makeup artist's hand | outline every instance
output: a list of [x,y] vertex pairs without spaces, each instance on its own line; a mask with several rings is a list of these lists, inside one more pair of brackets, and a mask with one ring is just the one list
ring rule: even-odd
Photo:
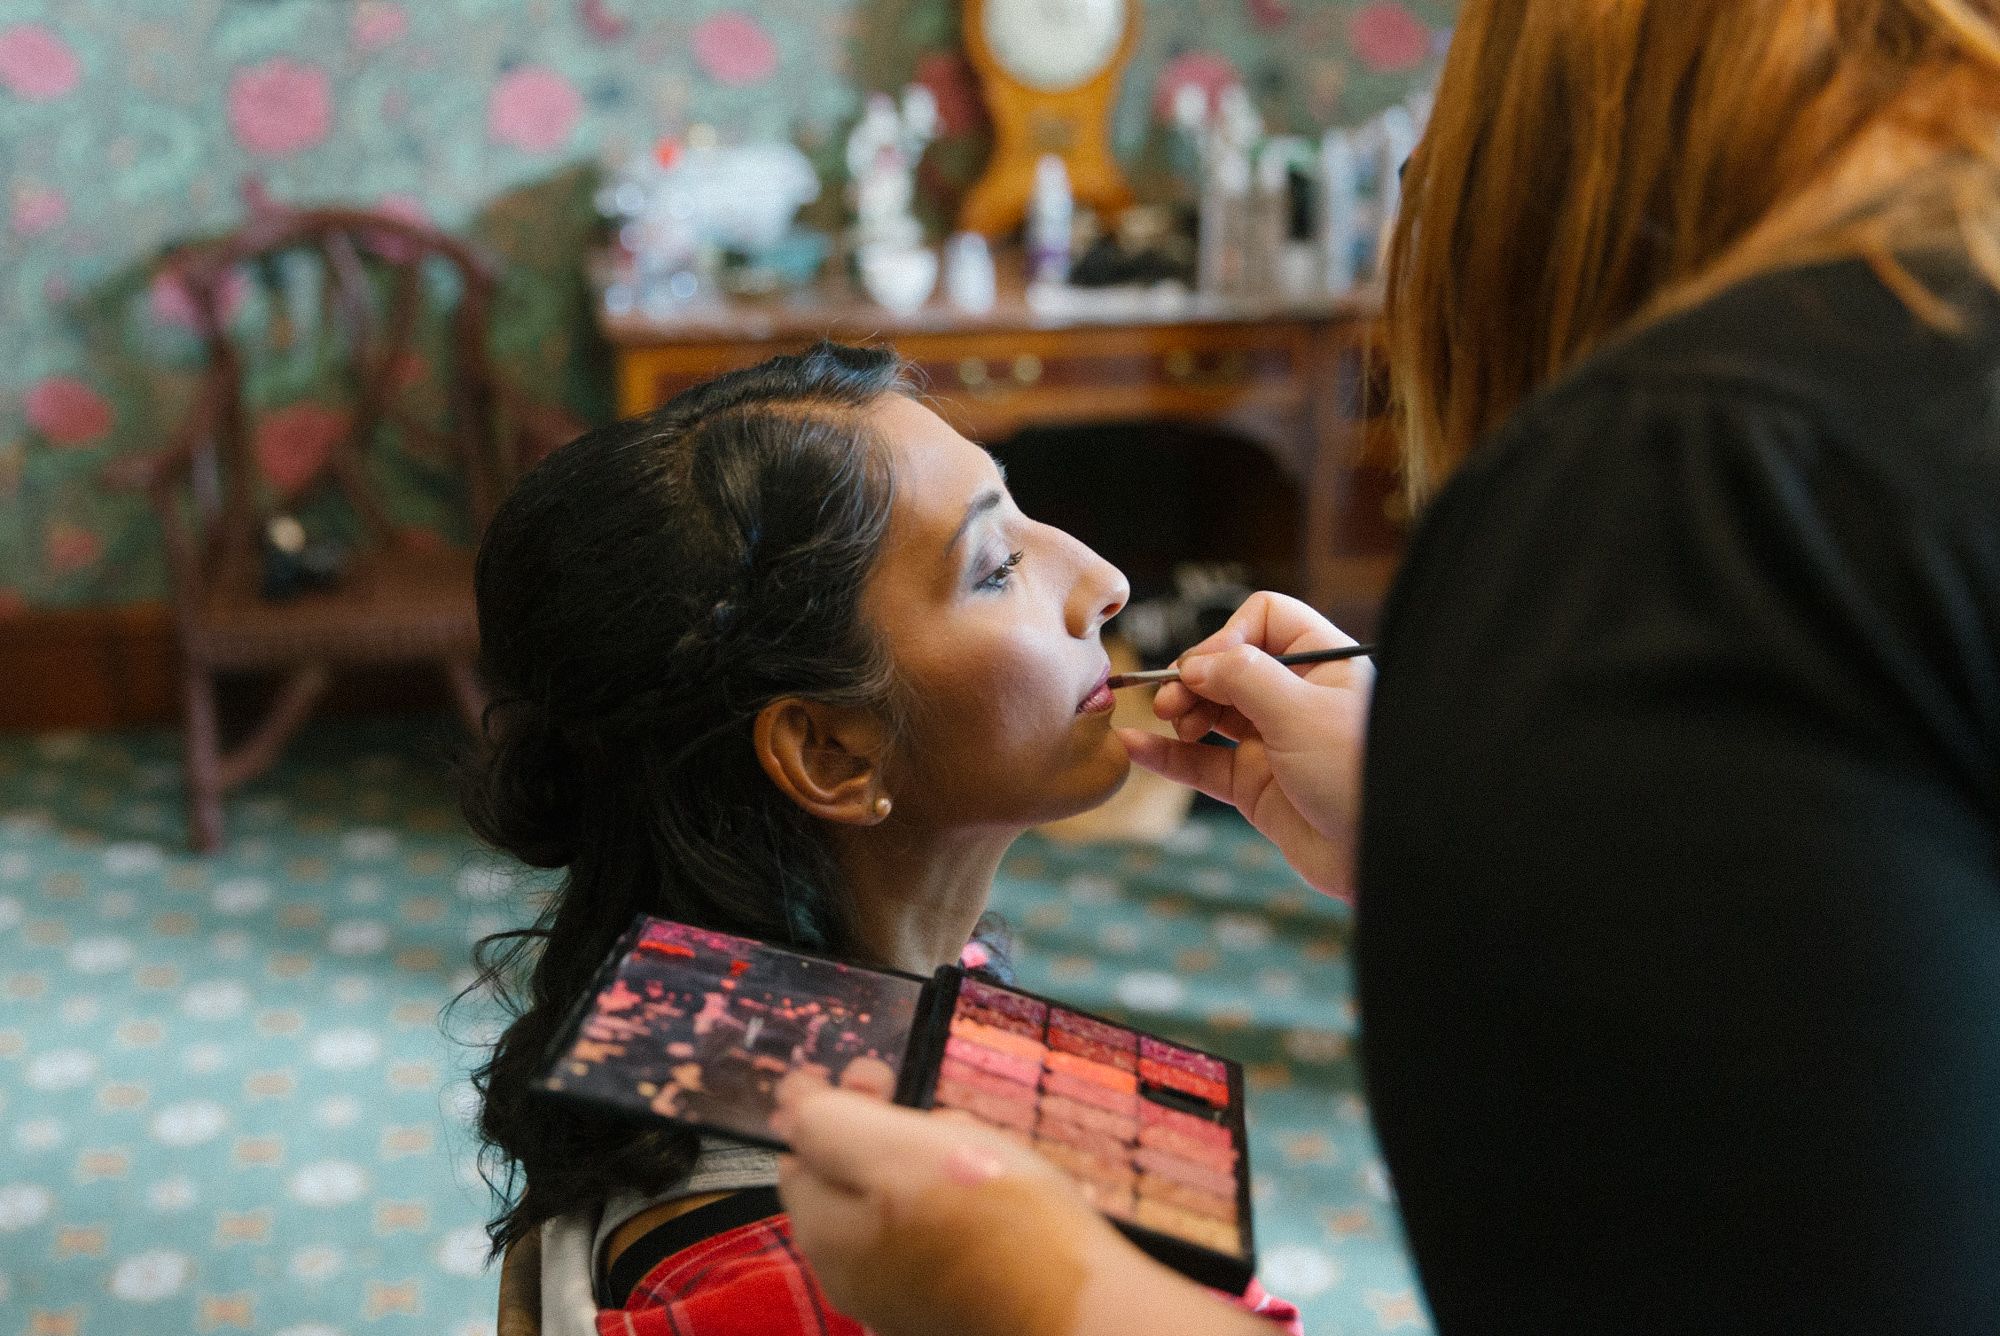
[[[1160,688],[1154,713],[1174,725],[1177,739],[1126,728],[1119,733],[1136,764],[1236,806],[1306,880],[1324,892],[1351,900],[1362,756],[1374,670],[1362,658],[1293,669],[1276,663],[1272,656],[1357,643],[1306,604],[1279,594],[1260,591],[1246,600],[1224,627],[1180,657],[1181,681]],[[1234,748],[1201,745],[1199,740],[1213,731],[1238,743]]]
[[1270,1328],[1144,1256],[1092,1209],[1068,1179],[1041,1157],[959,1113],[921,1113],[796,1072],[780,1085],[774,1128],[793,1148],[781,1161],[779,1189],[797,1243],[835,1306],[882,1336],[1266,1336]]

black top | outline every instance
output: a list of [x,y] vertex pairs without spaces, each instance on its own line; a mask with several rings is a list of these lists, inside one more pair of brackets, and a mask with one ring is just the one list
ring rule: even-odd
[[1530,402],[1466,466],[1426,515],[1386,609],[1366,776],[1356,953],[1368,1092],[1424,1286],[1443,1333],[2000,1333],[2000,299],[1957,272],[1969,328],[1956,337],[1920,323],[1860,261],[1759,278],[1609,349]]

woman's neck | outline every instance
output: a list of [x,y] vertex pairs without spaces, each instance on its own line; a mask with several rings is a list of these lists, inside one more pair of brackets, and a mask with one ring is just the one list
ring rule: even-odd
[[927,834],[886,826],[845,833],[838,846],[838,858],[854,898],[857,945],[866,956],[886,966],[926,976],[941,965],[956,963],[990,897],[993,878],[1019,831]]

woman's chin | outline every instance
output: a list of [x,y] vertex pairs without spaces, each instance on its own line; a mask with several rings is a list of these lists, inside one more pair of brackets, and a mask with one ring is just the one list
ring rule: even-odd
[[1107,730],[1104,741],[1085,762],[1079,765],[1060,787],[1068,799],[1048,820],[1059,820],[1095,809],[1116,795],[1129,777],[1132,765],[1128,752],[1115,733]]

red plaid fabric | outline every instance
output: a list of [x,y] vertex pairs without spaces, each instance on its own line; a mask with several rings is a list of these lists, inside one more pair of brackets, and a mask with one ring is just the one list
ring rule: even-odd
[[662,1260],[636,1285],[623,1309],[600,1311],[597,1320],[598,1336],[866,1336],[863,1326],[833,1310],[804,1259],[793,1246],[788,1216],[780,1214],[723,1232]]
[[[788,1215],[778,1214],[716,1235],[662,1260],[637,1284],[623,1309],[599,1311],[597,1322],[598,1336],[868,1336],[862,1325],[832,1309],[806,1262],[793,1245]],[[1232,1301],[1271,1321],[1277,1330],[1303,1336],[1299,1312],[1292,1304],[1268,1296],[1254,1280],[1246,1296]]]

